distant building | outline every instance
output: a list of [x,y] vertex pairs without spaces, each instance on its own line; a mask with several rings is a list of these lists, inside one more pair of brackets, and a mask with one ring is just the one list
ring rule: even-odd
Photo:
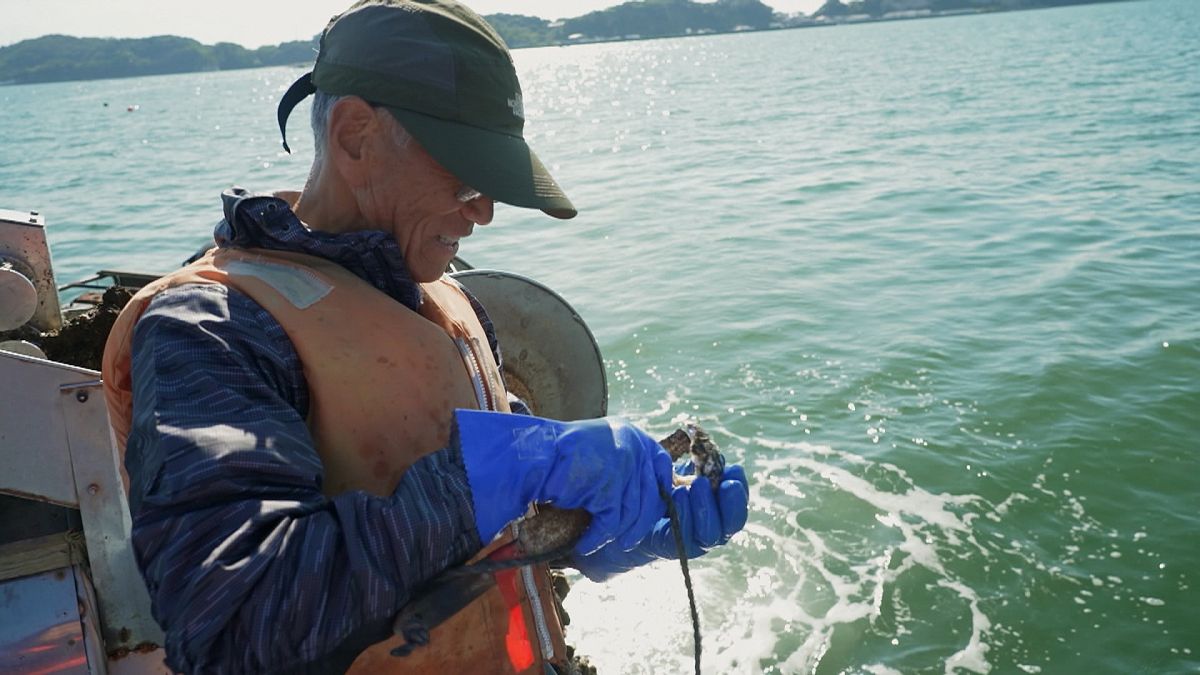
[[903,19],[908,19],[928,17],[932,15],[932,10],[928,9],[911,9],[913,10],[891,11],[883,15],[884,19],[892,20]]
[[931,10],[932,4],[932,0],[884,0],[882,4],[885,13],[907,12],[925,10]]

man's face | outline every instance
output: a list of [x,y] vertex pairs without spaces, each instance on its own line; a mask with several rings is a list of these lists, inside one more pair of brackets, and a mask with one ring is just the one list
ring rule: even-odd
[[[372,229],[390,231],[404,255],[410,273],[417,282],[433,281],[441,276],[459,248],[459,241],[472,233],[475,224],[486,225],[492,220],[494,202],[484,195],[464,202],[458,198],[466,186],[438,163],[413,139],[402,148],[388,128],[382,128],[381,133],[373,135],[370,171],[365,185],[355,191],[360,210]],[[384,110],[378,110],[381,116],[392,117]],[[385,124],[398,124],[394,120],[384,119]]]

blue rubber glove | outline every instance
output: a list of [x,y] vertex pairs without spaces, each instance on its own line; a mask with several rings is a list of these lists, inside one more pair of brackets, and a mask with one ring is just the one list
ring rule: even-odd
[[[675,487],[672,494],[679,520],[686,554],[689,559],[701,556],[715,546],[724,544],[745,525],[748,513],[748,481],[741,465],[730,465],[724,472],[720,486],[715,495],[708,478],[699,477],[689,486]],[[600,581],[659,559],[678,559],[678,550],[669,518],[661,518],[648,536],[631,550],[623,550],[619,547],[608,545],[589,555],[575,555],[572,564],[591,580]],[[690,475],[690,464],[680,470],[681,474]]]
[[660,485],[669,490],[672,484],[672,463],[669,455],[653,438],[618,417],[571,422],[562,422],[531,416],[460,409],[456,411],[456,438],[463,457],[474,506],[476,525],[481,541],[486,544],[508,523],[523,514],[531,502],[548,503],[563,509],[585,508],[592,516],[591,523],[574,549],[582,555],[611,542],[620,549],[630,549],[644,539],[667,509],[659,493]]

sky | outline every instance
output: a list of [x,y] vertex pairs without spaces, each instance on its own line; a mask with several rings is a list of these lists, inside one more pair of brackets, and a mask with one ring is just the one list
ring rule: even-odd
[[[352,0],[206,0],[201,2],[178,0],[0,0],[0,47],[51,33],[90,37],[142,37],[167,34],[190,37],[207,44],[223,41],[236,43],[250,48],[292,40],[307,39],[320,32],[329,18],[352,4]],[[467,0],[467,4],[481,14],[506,13],[533,15],[548,19],[572,17],[618,4],[623,0]],[[762,0],[777,11],[787,13],[812,13],[824,0]]]

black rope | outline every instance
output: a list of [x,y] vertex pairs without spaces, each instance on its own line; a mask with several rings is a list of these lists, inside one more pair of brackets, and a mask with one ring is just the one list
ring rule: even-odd
[[696,675],[701,675],[701,656],[702,650],[701,635],[698,611],[692,582],[690,574],[683,536],[677,511],[673,500],[668,492],[660,486],[660,494],[666,502],[669,519],[670,518],[678,555],[688,597],[693,630],[694,650],[694,662]]

